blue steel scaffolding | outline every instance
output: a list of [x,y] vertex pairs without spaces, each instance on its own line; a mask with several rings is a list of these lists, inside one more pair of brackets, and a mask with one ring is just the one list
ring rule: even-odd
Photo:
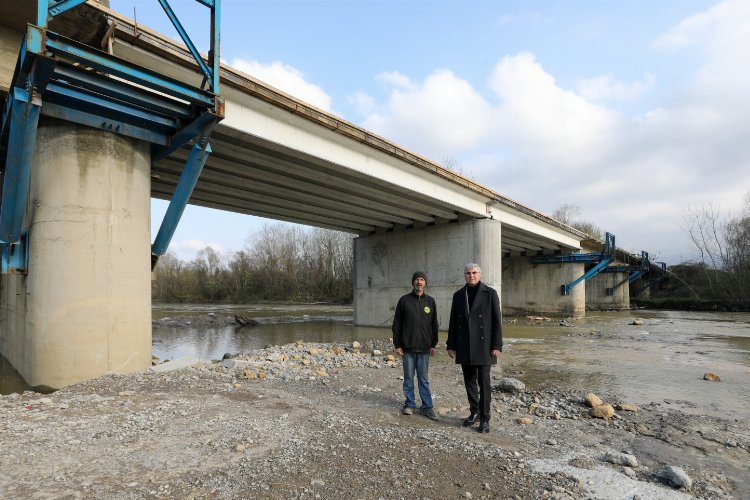
[[3,273],[26,273],[28,265],[27,231],[22,227],[28,192],[39,115],[52,117],[151,142],[152,161],[157,161],[191,142],[192,149],[178,182],[166,214],[152,246],[152,267],[166,250],[210,152],[209,137],[213,127],[224,117],[224,104],[219,92],[220,0],[194,0],[210,9],[211,29],[211,45],[207,62],[203,59],[181,24],[167,0],[158,0],[193,57],[204,80],[199,88],[157,73],[60,35],[47,29],[49,20],[83,4],[86,0],[38,0],[36,25],[28,24],[3,111],[0,133],[0,173],[2,180],[0,204],[0,241]]
[[561,291],[562,295],[569,295],[572,288],[581,282],[591,278],[606,268],[608,264],[614,260],[615,256],[615,236],[607,231],[605,238],[605,246],[603,252],[582,253],[576,253],[564,255],[538,256],[530,257],[530,262],[537,264],[572,263],[579,262],[595,264],[581,276],[570,283],[561,285]]

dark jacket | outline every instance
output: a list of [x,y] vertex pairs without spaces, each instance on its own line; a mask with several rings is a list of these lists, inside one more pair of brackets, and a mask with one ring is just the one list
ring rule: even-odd
[[412,292],[401,297],[397,303],[392,326],[394,348],[401,348],[408,352],[427,352],[438,344],[438,323],[435,300],[426,294],[420,296]]
[[502,350],[502,336],[501,313],[498,294],[494,289],[480,282],[475,286],[479,287],[470,312],[468,308],[467,286],[462,287],[453,296],[451,309],[447,342],[447,349],[456,352],[455,359],[457,364],[476,365],[489,365],[497,363],[497,358],[490,355],[491,350]]

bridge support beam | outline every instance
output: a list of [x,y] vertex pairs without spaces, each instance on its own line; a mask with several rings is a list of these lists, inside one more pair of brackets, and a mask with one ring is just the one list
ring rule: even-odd
[[452,295],[460,287],[464,285],[463,272],[464,265],[470,262],[477,262],[482,269],[482,281],[498,290],[501,295],[501,225],[499,221],[484,219],[431,226],[364,236],[354,239],[354,321],[356,325],[371,326],[390,326],[398,298],[411,290],[410,279],[414,271],[424,271],[428,277],[427,293],[436,299],[441,330],[447,329]]
[[150,230],[150,151],[147,143],[83,126],[42,118],[38,130],[24,227],[29,228],[29,275],[1,275],[0,280],[0,350],[32,388],[55,389],[110,373],[121,373],[146,369],[151,363]]
[[572,282],[584,273],[584,262],[578,262],[551,264],[535,264],[530,262],[528,257],[524,256],[504,257],[503,262],[503,287],[502,306],[504,315],[547,315],[580,317],[585,315],[586,290],[583,286],[572,287],[568,295],[561,295],[560,290],[560,284]]

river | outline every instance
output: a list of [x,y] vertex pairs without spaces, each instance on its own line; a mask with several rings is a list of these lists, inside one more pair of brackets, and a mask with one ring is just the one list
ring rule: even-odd
[[[556,385],[586,392],[592,391],[641,405],[655,403],[692,413],[733,418],[750,418],[750,313],[729,313],[639,310],[619,312],[588,312],[586,318],[563,323],[553,320],[530,324],[525,317],[504,324],[505,348],[500,360],[504,373],[522,380],[531,389]],[[246,352],[272,345],[294,342],[343,342],[390,337],[390,328],[353,327],[351,306],[313,305],[159,305],[153,307],[153,318],[199,316],[214,313],[219,317],[236,314],[252,317],[260,322],[261,326],[240,328],[234,326],[153,328],[153,354],[162,360],[191,355],[207,360],[219,359],[226,353]],[[23,391],[25,387],[5,361],[0,361],[0,394]],[[431,369],[449,369],[447,356],[439,356]],[[721,377],[720,383],[701,380],[705,372],[713,372]],[[440,331],[440,346],[444,346],[446,332]],[[642,324],[631,324],[637,319]]]

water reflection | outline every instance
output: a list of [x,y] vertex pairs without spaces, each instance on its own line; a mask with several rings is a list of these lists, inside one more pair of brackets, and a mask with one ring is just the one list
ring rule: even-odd
[[215,328],[154,328],[152,353],[162,360],[173,359],[188,355],[196,356],[201,359],[221,359],[224,353],[249,352],[272,345],[281,345],[295,342],[299,340],[306,342],[350,342],[354,340],[379,339],[390,337],[390,330],[383,328],[353,327],[350,322],[338,320],[315,320],[307,321],[291,320],[287,322],[272,322],[251,328],[230,326]]

